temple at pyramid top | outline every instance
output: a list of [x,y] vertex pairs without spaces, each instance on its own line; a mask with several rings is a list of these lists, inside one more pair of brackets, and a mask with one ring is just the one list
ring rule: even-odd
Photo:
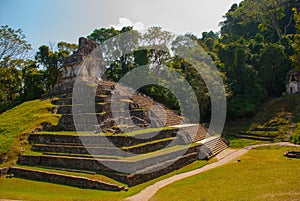
[[[102,57],[101,53],[99,53],[99,44],[96,42],[80,36],[79,41],[79,45],[77,50],[73,52],[73,54],[68,57],[67,57],[65,61],[61,67],[62,73],[61,82],[68,82],[75,79],[78,75],[85,76],[96,77],[97,75],[96,70],[99,70],[100,66],[105,66]],[[96,61],[97,65],[95,67],[95,63]],[[91,60],[93,60],[93,65],[91,61]]]

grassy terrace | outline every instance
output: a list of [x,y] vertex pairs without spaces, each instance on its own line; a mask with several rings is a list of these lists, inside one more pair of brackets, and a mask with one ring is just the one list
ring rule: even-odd
[[101,133],[95,134],[91,132],[85,131],[59,131],[55,132],[45,131],[38,132],[35,134],[44,134],[63,135],[68,135],[79,136],[77,135],[84,136],[113,136],[133,136],[137,135],[142,134],[153,132],[157,132],[165,130],[175,130],[176,128],[169,126],[165,126],[167,127],[159,128],[152,128],[142,129],[126,133],[117,134],[107,133]]
[[26,154],[36,156],[48,155],[64,157],[78,157],[94,160],[94,156],[96,158],[111,160],[115,160],[130,161],[132,162],[148,158],[155,157],[169,153],[182,150],[185,150],[191,147],[195,146],[199,146],[199,144],[193,144],[191,145],[178,145],[170,147],[165,148],[157,151],[144,154],[138,154],[133,156],[127,157],[114,156],[100,155],[77,154],[54,153],[51,153],[51,154],[39,152],[27,151],[23,154]]
[[283,153],[288,150],[296,150],[300,151],[300,148],[284,147],[263,147],[252,150],[240,158],[241,162],[231,162],[231,163],[215,169],[176,182],[169,185],[158,191],[158,192],[152,199],[152,201],[166,200],[172,201],[183,200],[193,200],[225,201],[230,200],[234,201],[241,200],[245,200],[249,201],[254,200],[283,201],[281,200],[299,200],[300,194],[300,182],[299,178],[300,164],[300,159],[289,159],[283,156]]
[[171,137],[169,138],[165,138],[157,140],[155,140],[148,142],[135,145],[131,146],[126,146],[122,147],[122,149],[127,150],[134,148],[141,147],[145,145],[149,145],[161,142],[170,141],[175,139],[175,137]]
[[[226,136],[226,139],[230,141],[230,148],[235,148],[233,149],[240,148],[244,148],[242,147],[258,144],[263,144],[268,143],[268,142],[260,140],[249,139],[234,137],[236,136]],[[235,126],[230,125],[226,125],[224,129],[224,133],[228,133],[232,134],[239,135],[239,132],[244,132],[248,130],[250,126],[250,122],[249,124],[243,125],[233,125]],[[271,141],[270,142],[271,144]]]
[[50,152],[52,153],[44,152],[45,153],[37,152],[32,152],[28,155],[40,156],[44,155],[51,156],[56,156],[68,158],[81,158],[94,160],[95,158],[97,159],[114,160],[121,160],[124,158],[116,156],[100,155],[96,155],[80,154],[62,153],[56,153]]
[[176,151],[184,150],[190,148],[188,147],[197,146],[197,144],[192,144],[194,145],[178,145],[170,147],[165,148],[154,152],[149,152],[151,153],[137,155],[130,157],[126,158],[127,161],[136,161],[148,158],[154,157],[165,154],[170,153]]
[[230,148],[234,148],[232,149],[239,148],[244,148],[242,147],[258,144],[264,144],[269,142],[258,140],[245,139],[239,138],[227,137],[230,142]]
[[113,184],[122,185],[126,185],[103,175],[98,174],[90,172],[91,173],[81,171],[73,170],[68,170],[61,168],[49,167],[45,168],[41,167],[36,167],[21,165],[17,165],[13,167],[27,168],[26,169],[41,171],[56,173],[73,176],[85,177],[91,179],[95,180],[99,180],[105,182]]

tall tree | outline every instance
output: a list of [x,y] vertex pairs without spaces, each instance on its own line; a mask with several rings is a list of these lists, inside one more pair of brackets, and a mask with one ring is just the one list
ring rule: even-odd
[[295,51],[295,54],[291,56],[292,61],[295,68],[299,70],[300,70],[300,11],[299,13],[296,9],[295,11],[294,18],[295,18],[296,24],[297,32],[294,36],[294,42],[293,47]]
[[45,71],[39,69],[37,63],[34,61],[31,60],[27,61],[25,66],[22,70],[23,89],[22,92],[22,100],[24,101],[36,99],[41,97],[41,95],[45,92],[45,88],[44,77]]
[[132,51],[137,47],[140,38],[140,34],[131,27],[123,27],[120,31],[112,27],[110,28],[104,28],[96,29],[87,37],[90,39],[100,43],[104,51],[104,58],[107,64],[111,64],[107,68],[106,74],[108,78],[114,81],[119,81],[120,78],[128,72],[135,67],[134,60],[134,56]]
[[252,38],[259,32],[263,34],[269,41],[274,42],[281,40],[284,35],[291,34],[295,34],[295,29],[293,28],[295,23],[293,17],[293,8],[299,8],[299,0],[244,0],[237,7],[237,4],[234,4],[225,16],[225,21],[221,23],[222,27],[221,30],[223,34],[230,34],[232,38],[238,39],[238,37],[242,36],[247,39]]
[[0,61],[1,61],[6,58],[11,59],[21,59],[30,49],[31,51],[31,46],[26,40],[26,38],[21,29],[15,30],[11,28],[6,25],[7,26],[1,26],[0,31]]
[[2,112],[11,107],[15,105],[16,102],[20,96],[22,87],[22,81],[20,67],[24,61],[20,60],[10,60],[7,58],[2,61],[0,61],[1,68],[0,69],[0,112]]
[[15,30],[7,26],[1,26],[0,31],[0,113],[11,107],[15,104],[20,97],[21,92],[22,88],[22,83],[21,70],[23,66],[24,62],[24,58],[31,48],[31,45],[27,42],[24,34],[21,29]]
[[161,27],[149,27],[146,32],[143,36],[143,42],[145,42],[144,45],[149,47],[149,60],[151,64],[151,68],[156,71],[157,78],[158,77],[159,77],[162,66],[163,63],[168,61],[171,57],[170,56],[169,48],[171,44],[172,40],[174,36],[171,32],[163,30]]
[[35,58],[36,60],[41,66],[45,71],[45,72],[46,91],[54,87],[58,82],[61,75],[60,68],[60,67],[63,63],[66,57],[70,55],[77,47],[77,45],[75,44],[71,44],[64,42],[59,42],[57,45],[57,50],[55,51],[51,51],[49,47],[45,45],[40,46],[37,53],[36,54]]

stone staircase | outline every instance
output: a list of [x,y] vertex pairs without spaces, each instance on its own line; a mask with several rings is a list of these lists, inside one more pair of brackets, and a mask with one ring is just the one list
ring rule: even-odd
[[213,136],[209,137],[197,142],[198,143],[204,145],[205,145],[205,147],[209,149],[209,152],[208,159],[213,157],[224,150],[228,147],[228,144],[221,138],[217,136]]
[[[131,97],[122,94],[118,95],[118,100],[112,100],[112,97],[115,91],[116,83],[104,81],[100,81],[98,85],[91,86],[87,85],[83,85],[82,89],[76,92],[77,94],[72,93],[74,86],[74,82],[66,86],[64,85],[58,85],[55,89],[50,92],[48,97],[52,97],[52,103],[58,106],[57,109],[57,113],[62,115],[58,126],[53,126],[46,130],[53,131],[77,131],[76,127],[74,123],[74,115],[82,122],[77,122],[78,128],[82,123],[86,127],[91,128],[96,132],[109,132],[114,133],[129,132],[137,128],[154,127],[160,127],[179,124],[183,122],[183,117],[180,116],[173,111],[154,101],[148,97],[142,94],[135,94]],[[123,105],[113,114],[111,110],[112,105],[112,101],[114,101],[114,105]],[[73,105],[72,100],[78,95],[76,99],[77,103]],[[120,91],[125,91],[127,87],[119,87]],[[98,122],[93,121],[96,115]],[[122,108],[127,105],[129,105],[129,108]],[[74,113],[74,107],[76,110]],[[131,114],[129,116],[125,114]],[[95,94],[94,96],[90,94]]]

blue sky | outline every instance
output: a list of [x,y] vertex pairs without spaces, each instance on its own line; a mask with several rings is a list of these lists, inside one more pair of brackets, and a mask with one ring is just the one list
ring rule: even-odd
[[49,45],[49,42],[56,42],[63,41],[77,43],[78,37],[89,35],[95,28],[112,26],[121,27],[124,25],[133,25],[139,28],[154,26],[161,26],[165,29],[180,33],[184,33],[191,32],[199,36],[204,31],[212,30],[219,31],[218,23],[222,20],[222,16],[226,13],[233,3],[238,3],[242,0],[158,0],[0,0],[0,25],[8,25],[15,29],[21,28],[29,41],[35,49],[44,44]]

